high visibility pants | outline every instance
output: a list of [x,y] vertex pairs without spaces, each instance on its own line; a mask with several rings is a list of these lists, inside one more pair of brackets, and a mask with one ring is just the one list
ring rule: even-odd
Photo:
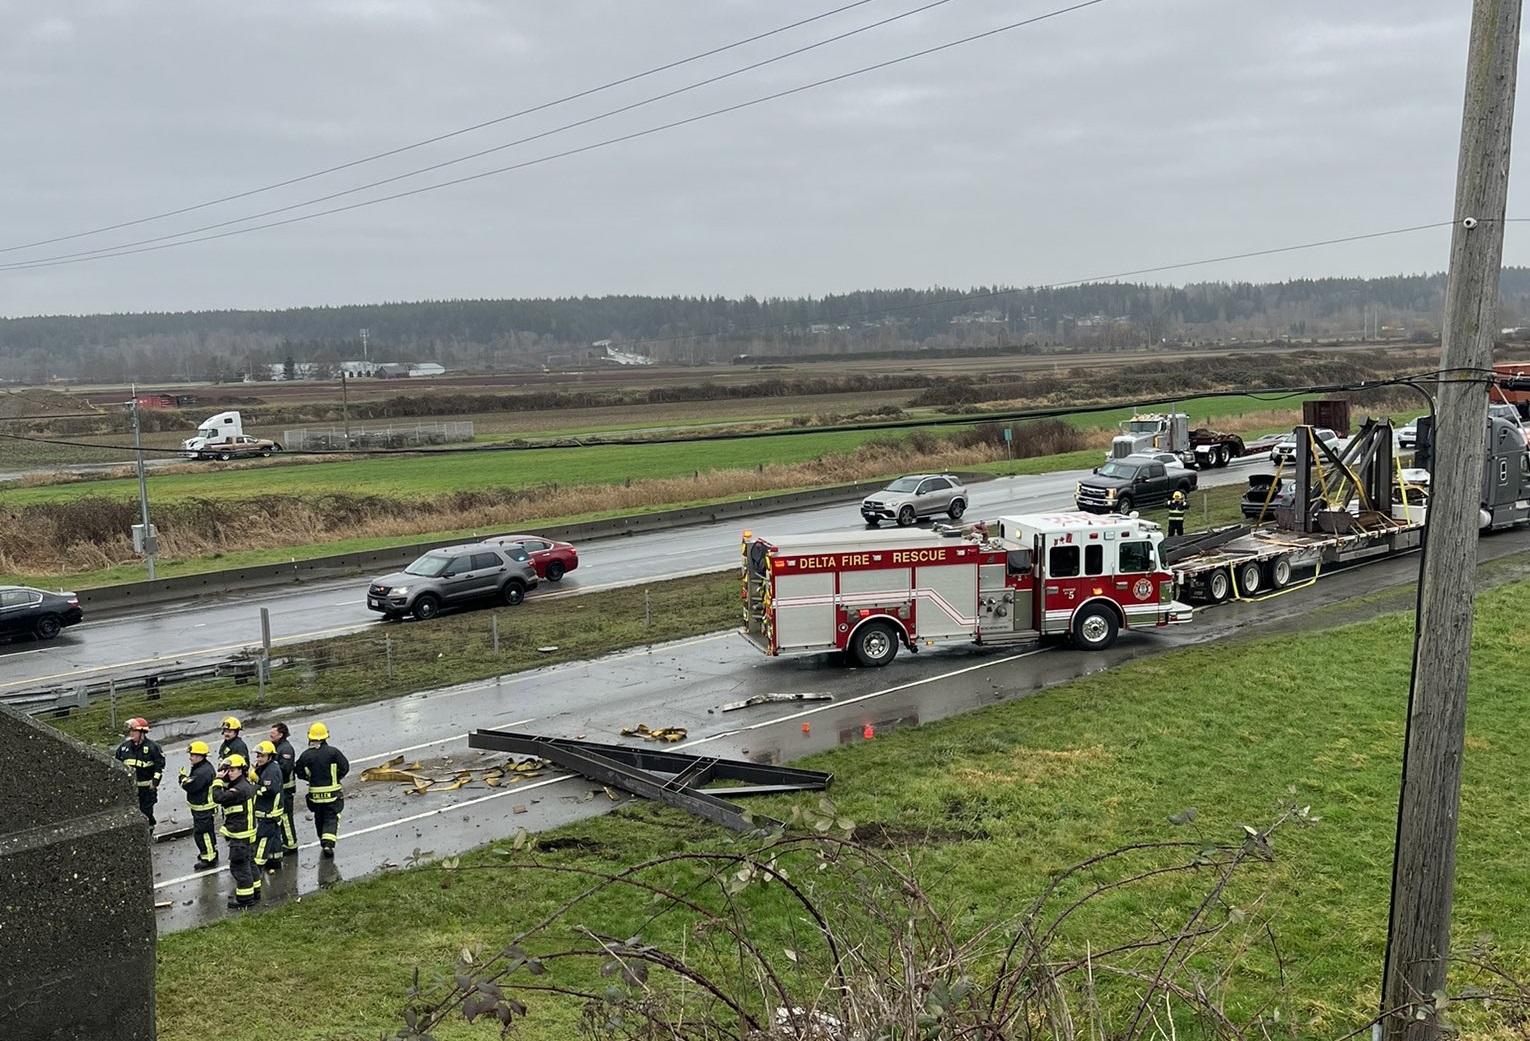
[[344,800],[342,795],[331,802],[316,802],[311,799],[307,800],[308,809],[314,814],[316,830],[322,848],[333,850],[337,840],[340,817],[343,810]]
[[284,789],[282,794],[283,816],[281,820],[284,852],[295,853],[298,848],[298,843],[295,828],[295,786]]
[[155,818],[154,809],[158,796],[157,791],[152,785],[142,784],[137,788],[140,811],[145,815],[151,827],[157,823]]
[[229,860],[229,868],[235,884],[235,898],[240,905],[253,904],[259,897],[260,879],[253,869],[251,844],[247,839],[227,837]]
[[253,864],[258,869],[270,867],[274,870],[280,867],[283,855],[281,817],[256,817],[256,836],[253,851]]
[[198,862],[213,863],[217,861],[218,854],[215,842],[215,811],[200,811],[192,810],[194,840],[198,853]]

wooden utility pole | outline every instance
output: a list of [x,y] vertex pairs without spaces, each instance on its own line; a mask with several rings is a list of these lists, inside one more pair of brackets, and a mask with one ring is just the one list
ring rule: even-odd
[[1475,584],[1477,531],[1485,448],[1487,389],[1482,376],[1491,366],[1501,264],[1522,0],[1474,0],[1459,157],[1455,214],[1445,307],[1427,538],[1423,564],[1398,817],[1390,919],[1382,992],[1384,1041],[1434,1041],[1442,1033],[1432,1002],[1445,983],[1448,959]]

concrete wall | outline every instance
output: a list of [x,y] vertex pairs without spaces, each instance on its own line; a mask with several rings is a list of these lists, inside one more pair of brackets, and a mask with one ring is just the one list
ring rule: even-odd
[[154,1039],[155,936],[149,826],[138,808],[135,789],[124,770],[109,757],[0,705],[0,748],[5,748],[5,781],[0,786],[0,1036],[37,1041],[150,1041]]
[[[146,605],[182,601],[203,595],[215,595],[340,577],[350,574],[382,574],[402,568],[428,549],[455,543],[438,540],[354,553],[200,574],[191,576],[76,590],[87,618],[100,617]],[[839,502],[855,502],[886,485],[885,480],[695,506],[566,525],[535,527],[536,535],[577,543],[734,519],[754,518],[763,514]],[[533,529],[502,528],[481,532],[485,536]],[[453,541],[459,543],[473,541],[468,536]]]

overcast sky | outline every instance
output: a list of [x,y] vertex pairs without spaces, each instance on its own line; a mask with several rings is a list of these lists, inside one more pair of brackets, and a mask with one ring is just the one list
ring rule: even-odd
[[[524,163],[534,165],[298,223],[108,259],[0,270],[0,315],[281,307],[452,298],[594,295],[818,295],[861,288],[1051,284],[1447,220],[1451,218],[1471,0],[1105,0],[1056,16],[1070,0],[451,0],[0,0],[0,265],[30,263],[222,225],[191,237],[270,223]],[[1165,283],[1442,271],[1447,263],[1447,229],[1136,276]],[[749,107],[643,133],[1039,16],[1040,21]],[[143,220],[362,160],[493,120],[503,121],[385,158],[163,219]],[[855,35],[613,116],[604,114],[847,33]],[[848,6],[837,14],[607,89],[596,88]],[[493,148],[493,153],[312,205],[313,200]],[[1505,263],[1530,264],[1526,225],[1508,225]],[[1508,216],[1530,217],[1530,192],[1513,190]],[[1513,165],[1524,182],[1527,133],[1520,133]]]

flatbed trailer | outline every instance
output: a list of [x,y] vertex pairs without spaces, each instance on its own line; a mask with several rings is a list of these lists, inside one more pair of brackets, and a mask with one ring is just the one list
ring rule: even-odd
[[1217,603],[1279,592],[1301,576],[1314,581],[1325,568],[1409,552],[1422,546],[1424,527],[1421,508],[1411,508],[1406,512],[1420,519],[1400,519],[1373,512],[1356,515],[1348,531],[1327,533],[1284,530],[1272,523],[1255,527],[1235,526],[1240,533],[1216,545],[1165,545],[1166,564],[1176,576],[1178,596],[1190,603]]

